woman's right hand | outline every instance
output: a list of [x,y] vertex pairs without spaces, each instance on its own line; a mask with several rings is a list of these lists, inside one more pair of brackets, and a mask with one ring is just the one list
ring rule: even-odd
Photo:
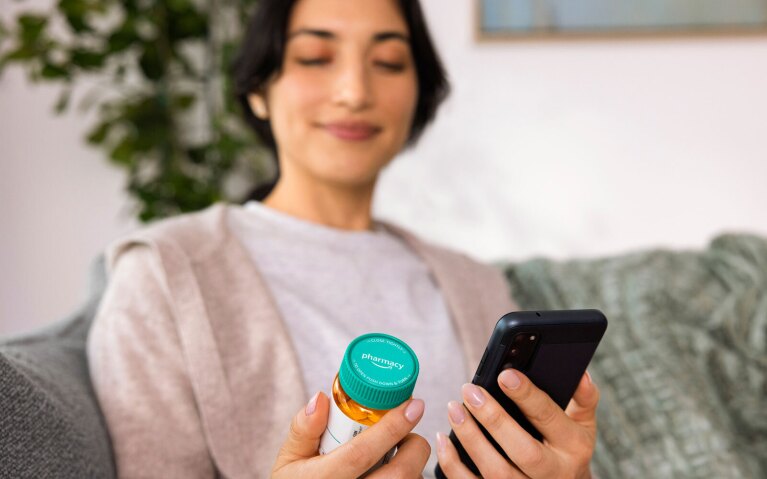
[[319,391],[293,418],[288,436],[279,453],[271,473],[272,479],[293,478],[355,478],[366,472],[395,445],[399,448],[391,461],[366,477],[371,479],[386,478],[420,478],[431,451],[429,444],[423,437],[410,432],[422,417],[425,403],[419,399],[412,399],[391,410],[377,423],[327,455],[318,455],[320,439],[326,428],[329,408],[329,398]]

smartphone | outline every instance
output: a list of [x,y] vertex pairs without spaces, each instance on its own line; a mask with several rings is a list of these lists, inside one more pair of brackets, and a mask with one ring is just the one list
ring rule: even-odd
[[[601,311],[594,309],[581,310],[531,311],[510,312],[501,317],[497,323],[471,382],[485,388],[523,428],[539,441],[543,440],[542,436],[528,420],[511,399],[502,392],[497,380],[498,376],[504,369],[513,368],[522,372],[539,388],[545,392],[564,410],[578,385],[607,327],[607,319]],[[480,474],[478,469],[464,449],[452,430],[449,437],[457,450],[461,460],[474,474]],[[480,429],[499,453],[508,458],[502,449],[477,420]],[[437,478],[446,478],[438,463],[434,472]]]

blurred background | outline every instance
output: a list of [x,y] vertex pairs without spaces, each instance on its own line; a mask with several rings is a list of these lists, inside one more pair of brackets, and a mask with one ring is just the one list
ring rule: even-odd
[[[375,198],[377,215],[400,224],[430,239],[484,260],[521,260],[540,255],[557,259],[608,256],[647,248],[701,248],[719,232],[767,233],[767,35],[657,35],[512,39],[481,36],[477,1],[421,0],[433,35],[451,77],[453,93],[416,149],[404,152],[384,174]],[[183,210],[194,209],[200,198],[235,198],[265,173],[255,165],[264,152],[224,117],[231,108],[223,97],[208,102],[188,98],[221,88],[226,79],[206,74],[164,98],[184,112],[182,146],[158,155],[155,163],[135,164],[130,156],[155,147],[130,138],[116,111],[137,121],[144,110],[128,110],[114,81],[87,47],[81,47],[76,70],[61,71],[62,59],[52,56],[40,82],[32,82],[22,64],[8,63],[0,76],[0,336],[25,332],[63,317],[85,298],[88,265],[111,241],[140,225],[139,214],[145,219],[172,214],[163,201],[170,193],[160,187],[152,166],[183,153],[194,163],[224,165],[210,175],[172,173],[175,195],[198,190],[200,194],[185,201]],[[79,9],[106,4],[104,27],[125,25],[123,13],[109,14],[110,2],[95,0],[0,0],[5,49],[14,44],[16,16],[22,11],[48,12],[63,3],[71,14],[68,20],[48,26],[68,33]],[[206,60],[188,68],[194,73],[222,67],[227,55],[209,63],[210,45],[223,49],[235,41],[226,28],[207,30],[193,14],[182,13],[178,36],[190,38],[189,58]],[[157,52],[147,48],[133,55],[154,88],[164,85],[166,71]],[[141,97],[142,80],[128,71],[122,75],[134,105],[147,106],[156,89]],[[239,4],[219,2],[218,26],[236,21]],[[110,37],[114,53],[130,50],[125,32]],[[152,36],[151,20],[133,28],[144,39]],[[55,107],[70,88],[68,106],[57,116]],[[112,101],[112,116],[97,107],[105,101]],[[35,17],[27,20],[28,37],[36,31]],[[166,4],[182,10],[188,2],[179,0]],[[195,35],[215,37],[213,41],[197,42]],[[172,75],[184,77],[183,65]],[[69,75],[73,83],[57,81]],[[89,98],[95,106],[83,109]]]

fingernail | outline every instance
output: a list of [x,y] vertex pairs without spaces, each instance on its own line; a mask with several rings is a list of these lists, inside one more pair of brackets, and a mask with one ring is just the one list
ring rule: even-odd
[[447,406],[448,408],[448,413],[453,423],[459,425],[463,423],[465,418],[464,410],[462,405],[455,401],[450,401]]
[[319,394],[319,391],[318,391],[307,404],[305,410],[305,415],[308,416],[312,415],[315,412],[318,398]]
[[499,377],[503,385],[508,388],[513,390],[518,388],[521,383],[519,376],[511,369],[506,369],[501,373]]
[[407,406],[404,414],[408,421],[415,423],[420,418],[423,413],[424,409],[424,404],[423,400],[417,399],[412,399],[409,405]]
[[467,383],[462,386],[462,391],[464,399],[470,404],[475,407],[479,407],[483,405],[485,400],[483,395],[480,389],[476,386],[469,383]]
[[586,374],[585,372],[589,384],[593,384],[593,380],[588,370],[587,369]]
[[438,454],[442,455],[445,451],[446,445],[446,438],[442,433],[438,432],[437,431],[436,435],[438,447]]

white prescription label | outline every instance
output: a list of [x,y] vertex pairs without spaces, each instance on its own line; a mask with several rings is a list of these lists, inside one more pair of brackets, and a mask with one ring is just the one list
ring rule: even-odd
[[[327,454],[331,452],[356,436],[368,428],[369,426],[361,424],[353,420],[344,414],[337,405],[331,395],[330,400],[330,408],[327,427],[321,438],[319,450],[319,454]],[[394,447],[377,463],[365,474],[370,473],[382,465],[387,464],[395,453],[396,447]]]

